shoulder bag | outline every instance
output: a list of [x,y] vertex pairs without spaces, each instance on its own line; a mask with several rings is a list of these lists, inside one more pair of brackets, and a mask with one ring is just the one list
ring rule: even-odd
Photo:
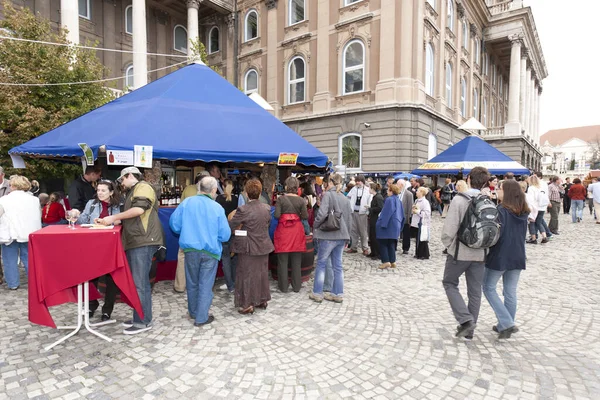
[[335,206],[333,206],[335,199],[332,199],[332,201],[326,217],[322,224],[319,227],[320,230],[325,232],[336,231],[340,230],[341,226],[341,212],[335,212]]

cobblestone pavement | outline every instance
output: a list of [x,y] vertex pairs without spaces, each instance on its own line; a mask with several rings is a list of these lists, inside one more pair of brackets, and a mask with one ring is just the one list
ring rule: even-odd
[[[292,399],[340,398],[413,399],[509,399],[600,398],[600,265],[595,257],[600,239],[600,227],[587,216],[581,224],[571,224],[569,217],[561,215],[561,233],[548,244],[528,245],[528,270],[521,275],[517,320],[521,330],[508,341],[499,342],[491,329],[496,319],[484,298],[479,327],[473,342],[454,339],[455,325],[441,282],[444,261],[439,236],[442,221],[435,217],[430,261],[418,261],[411,256],[399,256],[399,269],[378,271],[377,263],[359,255],[344,256],[345,278],[345,299],[341,305],[328,302],[317,304],[306,298],[310,288],[304,287],[300,294],[280,294],[272,284],[273,298],[267,310],[243,317],[234,310],[232,297],[217,290],[212,310],[217,320],[209,326],[195,329],[186,314],[186,297],[172,292],[170,282],[160,282],[154,290],[155,328],[138,336],[125,336],[115,324],[98,329],[116,339],[110,344],[84,331],[47,353],[41,347],[59,338],[60,332],[28,323],[26,289],[10,293],[4,284],[0,290],[0,399],[42,398],[139,399],[163,398]],[[51,309],[56,322],[71,323],[72,304]],[[113,315],[121,321],[131,316],[125,304],[118,304]]]

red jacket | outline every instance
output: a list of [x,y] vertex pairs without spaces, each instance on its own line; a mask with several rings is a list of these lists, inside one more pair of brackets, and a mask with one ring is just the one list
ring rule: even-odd
[[581,184],[573,184],[569,190],[568,195],[571,200],[585,200],[586,198],[586,188]]
[[54,223],[59,222],[65,218],[65,210],[61,203],[56,202],[46,204],[42,210],[42,222],[46,224],[50,224]]
[[306,240],[302,223],[299,216],[296,214],[282,214],[279,220],[274,236],[274,241],[275,253],[302,252],[306,252]]

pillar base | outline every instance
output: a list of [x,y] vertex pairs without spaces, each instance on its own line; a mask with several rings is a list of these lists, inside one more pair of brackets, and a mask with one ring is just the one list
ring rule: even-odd
[[273,111],[269,110],[268,112],[269,112],[273,115],[278,118],[280,118],[280,113],[281,109],[280,104],[276,101],[267,103],[274,109]]
[[510,122],[506,124],[504,128],[504,132],[505,136],[521,136],[522,132],[521,131],[521,124],[518,122]]
[[313,102],[313,113],[325,113],[330,111],[330,92],[319,92],[314,95]]
[[396,102],[395,90],[396,86],[396,81],[393,79],[385,79],[387,80],[382,80],[377,83],[375,92],[376,104],[391,103]]

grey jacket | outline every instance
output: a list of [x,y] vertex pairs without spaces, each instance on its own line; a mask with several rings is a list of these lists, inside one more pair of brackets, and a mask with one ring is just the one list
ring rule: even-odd
[[[337,193],[335,188],[331,188],[324,193],[318,213],[313,224],[314,232],[313,234],[315,239],[334,240],[350,240],[350,236],[352,207],[347,198],[341,193]],[[331,209],[342,213],[340,230],[334,231],[322,231],[318,228],[324,221]]]
[[410,225],[411,221],[412,212],[412,208],[414,203],[414,198],[412,193],[409,189],[404,189],[400,196],[401,196],[401,200],[403,208],[404,214],[404,224]]
[[[483,262],[485,259],[485,249],[473,249],[466,246],[459,241],[457,237],[458,231],[469,204],[469,200],[463,196],[456,195],[450,204],[446,218],[443,226],[441,239],[444,246],[448,249],[448,254],[454,258],[457,243],[459,247],[459,250],[457,260],[462,261],[472,261]],[[467,194],[473,195],[475,192],[470,191]]]

